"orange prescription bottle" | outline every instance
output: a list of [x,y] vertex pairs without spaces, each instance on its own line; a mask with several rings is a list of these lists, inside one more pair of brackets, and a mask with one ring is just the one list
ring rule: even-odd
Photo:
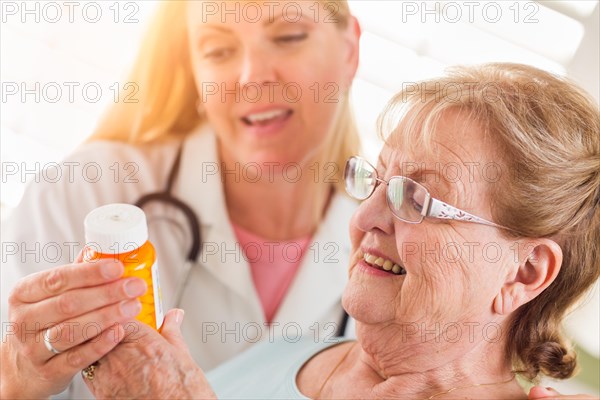
[[86,244],[84,252],[84,260],[88,262],[104,258],[115,258],[121,261],[125,267],[124,277],[137,277],[142,279],[147,283],[148,289],[145,295],[139,298],[143,308],[136,319],[158,330],[162,325],[163,320],[162,297],[159,284],[158,266],[154,247],[148,239],[148,231],[145,213],[138,207],[128,204],[109,204],[92,210],[85,218],[84,223]]

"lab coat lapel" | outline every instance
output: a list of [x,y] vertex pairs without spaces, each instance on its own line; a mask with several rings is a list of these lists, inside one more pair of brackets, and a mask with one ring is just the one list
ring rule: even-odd
[[336,193],[333,198],[324,220],[318,229],[309,248],[305,254],[300,268],[289,290],[274,319],[283,326],[287,323],[295,323],[305,327],[310,327],[316,322],[315,317],[325,315],[326,310],[340,302],[342,293],[347,281],[349,260],[351,247],[348,231],[348,226],[350,218],[356,207],[356,203],[341,193]]
[[244,300],[254,303],[255,308],[262,313],[260,303],[253,284],[248,262],[244,258],[230,223],[226,206],[217,151],[217,139],[213,132],[207,127],[200,127],[197,131],[191,134],[185,141],[182,154],[180,176],[175,190],[183,201],[187,203],[199,217],[202,231],[202,245],[197,267],[206,268],[222,283],[240,295]]

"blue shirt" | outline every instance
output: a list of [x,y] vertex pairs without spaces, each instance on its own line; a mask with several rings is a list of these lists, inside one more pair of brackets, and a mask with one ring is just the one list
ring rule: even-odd
[[293,343],[283,340],[272,342],[266,341],[252,347],[240,355],[209,372],[207,378],[216,394],[218,399],[309,399],[301,393],[296,384],[296,377],[303,365],[313,356],[326,349],[349,340],[341,338],[333,338],[325,342],[316,342],[312,340],[306,339]]

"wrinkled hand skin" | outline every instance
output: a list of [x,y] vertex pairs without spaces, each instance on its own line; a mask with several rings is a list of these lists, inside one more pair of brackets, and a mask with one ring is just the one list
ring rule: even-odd
[[146,325],[136,322],[126,328],[126,338],[108,354],[99,360],[99,364],[96,368],[93,381],[83,378],[96,398],[177,399],[217,399],[199,366],[194,362],[182,338],[166,338]]

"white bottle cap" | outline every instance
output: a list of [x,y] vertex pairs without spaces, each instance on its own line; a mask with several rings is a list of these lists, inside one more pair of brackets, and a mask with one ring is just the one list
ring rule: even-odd
[[84,222],[86,243],[93,249],[105,254],[118,254],[132,251],[142,246],[148,239],[148,235],[147,224],[145,214],[141,209],[133,205],[127,204],[110,204],[93,209],[85,218]]

